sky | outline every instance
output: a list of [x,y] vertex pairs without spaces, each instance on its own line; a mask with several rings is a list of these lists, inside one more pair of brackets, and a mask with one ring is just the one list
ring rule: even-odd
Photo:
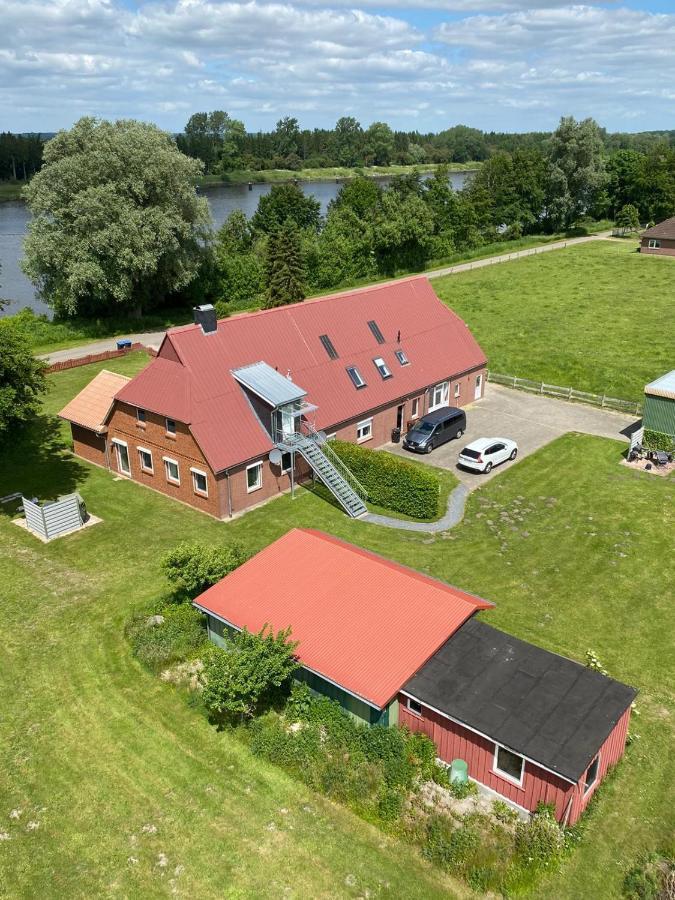
[[280,116],[296,116],[302,127],[331,127],[340,116],[353,115],[365,126],[383,120],[398,130],[438,131],[459,123],[487,130],[512,131],[553,130],[561,115],[591,116],[610,131],[675,129],[675,0],[587,0],[582,4],[558,0],[199,0],[0,0],[0,131],[53,131],[70,126],[83,115],[149,120],[170,131],[181,131],[192,112],[223,109],[243,121],[249,131],[273,129]]

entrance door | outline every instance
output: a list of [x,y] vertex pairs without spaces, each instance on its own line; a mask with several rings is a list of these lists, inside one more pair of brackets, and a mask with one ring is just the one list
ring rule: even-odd
[[474,399],[480,399],[482,391],[482,375],[476,375],[475,388]]
[[396,426],[399,430],[402,429],[403,420],[404,414],[404,405],[399,405],[397,408],[397,413]]
[[116,450],[118,471],[125,476],[130,476],[131,474],[128,450],[127,444],[117,443],[115,444]]
[[280,409],[281,429],[283,438],[287,438],[293,434],[295,429],[295,422],[292,408],[287,407]]

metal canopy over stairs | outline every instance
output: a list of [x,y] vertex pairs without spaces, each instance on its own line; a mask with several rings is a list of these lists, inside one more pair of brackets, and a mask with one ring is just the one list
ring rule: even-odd
[[287,435],[277,444],[278,448],[286,452],[290,451],[300,453],[323,484],[327,487],[349,516],[357,518],[367,513],[367,508],[364,501],[368,497],[365,489],[335,453],[331,451],[326,443],[322,449],[315,433],[310,436],[296,432]]

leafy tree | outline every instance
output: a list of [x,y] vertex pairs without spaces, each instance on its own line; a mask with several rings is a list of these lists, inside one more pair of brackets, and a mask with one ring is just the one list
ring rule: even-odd
[[179,147],[185,154],[203,161],[206,173],[213,173],[218,167],[222,171],[227,171],[234,167],[240,153],[239,145],[245,136],[245,126],[241,121],[231,118],[228,113],[222,110],[216,110],[209,113],[201,112],[193,114],[186,125],[183,134],[178,136],[177,141]]
[[41,395],[46,392],[45,368],[43,363],[34,357],[28,340],[16,329],[9,319],[0,319],[0,446],[11,439],[15,428],[24,424],[39,411]]
[[292,117],[286,116],[279,120],[276,124],[275,130],[272,136],[274,145],[274,151],[277,156],[286,157],[292,154],[298,154],[300,139],[300,134],[298,120]]
[[62,315],[109,313],[125,310],[140,314],[144,307],[160,306],[168,294],[184,289],[199,271],[209,220],[207,200],[195,196],[194,183],[202,165],[181,153],[170,136],[151,125],[131,120],[108,122],[84,117],[69,131],[61,131],[45,145],[44,166],[24,190],[33,217],[25,243],[24,271],[34,282],[42,299]]
[[441,132],[438,136],[438,143],[448,149],[450,161],[461,162],[479,161],[486,159],[488,155],[488,150],[485,134],[479,130],[463,125],[458,125]]
[[634,150],[626,149],[621,149],[611,155],[607,162],[608,182],[608,191],[610,199],[610,209],[615,214],[624,206],[630,203],[639,208],[642,201],[640,185],[640,173],[644,155]]
[[562,117],[558,128],[552,137],[547,182],[547,218],[552,229],[568,228],[580,217],[589,213],[597,203],[599,196],[608,183],[603,152],[603,144],[600,130],[596,122],[590,118],[578,123],[573,117]]
[[216,583],[247,560],[249,555],[241,546],[234,544],[227,546],[207,546],[197,543],[183,542],[166,553],[161,560],[162,570],[179,594],[192,599],[212,585]]
[[256,231],[268,234],[277,230],[289,219],[293,221],[298,228],[318,230],[320,225],[320,202],[310,195],[305,195],[299,187],[292,183],[274,184],[269,194],[261,196],[256,210],[251,221],[252,226]]
[[640,199],[638,206],[643,219],[658,222],[675,215],[675,148],[669,148],[665,143],[659,143],[652,147],[641,162],[638,183],[638,188]]
[[218,717],[227,716],[251,717],[274,702],[283,686],[288,683],[293,673],[300,666],[295,657],[297,642],[290,641],[291,627],[276,633],[266,625],[255,635],[244,629],[232,637],[227,648],[212,647],[206,655],[200,679],[203,685],[202,698],[205,706],[210,713]]
[[266,309],[301,301],[305,298],[306,273],[302,249],[301,237],[293,221],[288,219],[279,229],[268,236],[266,267],[267,294],[264,305]]
[[631,204],[626,204],[618,211],[616,218],[616,226],[629,231],[637,231],[640,227],[639,214],[637,208]]
[[331,154],[340,165],[352,167],[362,162],[364,134],[360,124],[354,117],[341,117],[336,123],[331,142]]
[[402,196],[397,191],[389,190],[383,193],[380,206],[375,215],[373,222],[373,245],[381,272],[390,275],[401,269],[418,270],[423,268],[432,246],[433,220],[429,209],[422,199],[414,195]]
[[334,209],[351,209],[359,218],[363,218],[378,207],[382,192],[375,180],[360,176],[346,182],[340,189],[336,197],[329,203],[329,213]]
[[512,154],[505,151],[499,151],[485,161],[468,186],[466,193],[470,197],[479,216],[492,229],[503,224],[512,227],[516,225],[526,231],[539,228],[544,204],[546,167],[544,157],[537,151],[521,151]]
[[380,122],[374,122],[366,131],[364,136],[365,140],[365,154],[370,164],[374,165],[389,166],[394,153],[395,146],[394,143],[394,135],[390,127],[386,123]]
[[234,210],[218,232],[214,253],[217,273],[218,294],[221,300],[238,307],[248,306],[255,302],[262,296],[264,289],[264,260],[255,239],[255,234],[251,225],[242,211]]
[[329,210],[325,226],[319,236],[317,246],[317,258],[312,271],[312,285],[318,289],[333,288],[359,280],[377,276],[378,270],[372,241],[373,229],[370,220],[372,210],[364,209],[364,217],[360,217],[349,204],[336,206]]

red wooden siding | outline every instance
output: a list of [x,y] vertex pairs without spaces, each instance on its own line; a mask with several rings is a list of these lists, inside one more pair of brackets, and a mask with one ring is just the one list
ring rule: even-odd
[[[399,724],[409,727],[411,731],[423,731],[436,743],[439,758],[448,763],[459,757],[467,762],[470,777],[531,812],[535,810],[540,802],[554,804],[558,821],[566,820],[566,824],[574,824],[594,793],[595,786],[583,797],[583,778],[576,786],[526,760],[522,787],[517,785],[493,772],[495,743],[423,706],[421,716],[416,715],[407,708],[407,698],[399,695]],[[596,788],[609,768],[623,756],[630,712],[629,708],[600,749],[601,759]]]

